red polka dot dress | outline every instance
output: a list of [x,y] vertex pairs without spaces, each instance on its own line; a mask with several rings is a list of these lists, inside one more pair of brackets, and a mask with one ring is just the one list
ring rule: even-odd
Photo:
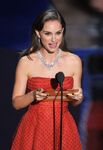
[[[55,98],[51,100],[48,99],[45,101],[38,102],[29,106],[27,111],[23,116],[18,126],[17,131],[12,143],[11,150],[60,150],[60,121],[61,103],[59,99],[58,101],[54,95]],[[79,136],[75,121],[74,120],[68,109],[68,103],[67,101],[63,101],[62,122],[62,150],[82,150]],[[33,77],[29,79],[28,78],[27,87],[28,92],[34,90],[38,88],[42,88],[48,92],[50,88],[51,89],[59,90],[59,86],[54,79],[49,78],[37,77]],[[73,87],[73,78],[71,77],[65,77],[63,84],[63,90],[70,89],[74,88]]]

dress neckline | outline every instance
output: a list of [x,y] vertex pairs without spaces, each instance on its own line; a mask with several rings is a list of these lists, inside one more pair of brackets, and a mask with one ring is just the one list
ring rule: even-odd
[[[28,80],[35,79],[45,79],[50,80],[55,78],[49,77],[45,77],[35,76],[31,76],[33,77],[29,77]],[[65,76],[65,79],[69,78],[73,79],[73,76]]]

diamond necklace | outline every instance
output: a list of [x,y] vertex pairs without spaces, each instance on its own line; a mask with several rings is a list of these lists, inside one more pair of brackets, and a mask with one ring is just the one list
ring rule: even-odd
[[41,60],[42,64],[50,70],[51,68],[55,66],[55,64],[57,64],[59,60],[59,59],[61,56],[61,50],[59,49],[56,57],[54,61],[50,63],[47,62],[43,56],[40,51],[38,51],[36,52],[39,59]]

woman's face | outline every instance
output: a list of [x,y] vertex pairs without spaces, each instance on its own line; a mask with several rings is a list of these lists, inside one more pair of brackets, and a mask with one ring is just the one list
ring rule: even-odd
[[53,52],[55,52],[59,47],[62,41],[63,35],[63,29],[61,23],[57,20],[52,20],[45,22],[45,23],[42,30],[40,32],[36,31],[37,34],[41,41],[43,48],[52,53]]

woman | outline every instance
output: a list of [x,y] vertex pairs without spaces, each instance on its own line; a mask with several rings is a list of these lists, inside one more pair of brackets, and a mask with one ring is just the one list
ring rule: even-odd
[[[80,58],[65,49],[63,49],[65,29],[65,23],[63,18],[59,12],[55,9],[51,9],[44,12],[38,17],[35,20],[32,27],[32,40],[31,47],[24,52],[18,63],[16,71],[16,75],[13,93],[12,99],[12,103],[15,109],[21,109],[28,106],[28,111],[24,114],[18,127],[18,129],[12,144],[11,150],[59,150],[61,145],[63,150],[81,150],[81,146],[77,129],[75,122],[73,118],[68,110],[68,105],[69,101],[73,103],[73,105],[77,105],[81,103],[83,96],[81,86],[81,81],[82,67]],[[62,108],[63,106],[62,115],[62,133],[60,133],[60,126],[61,126],[60,122],[61,104],[59,90],[60,92],[60,87],[55,78],[55,75],[59,72],[63,72],[65,76],[63,83],[63,101]],[[60,134],[62,134],[62,140],[60,140]]]

